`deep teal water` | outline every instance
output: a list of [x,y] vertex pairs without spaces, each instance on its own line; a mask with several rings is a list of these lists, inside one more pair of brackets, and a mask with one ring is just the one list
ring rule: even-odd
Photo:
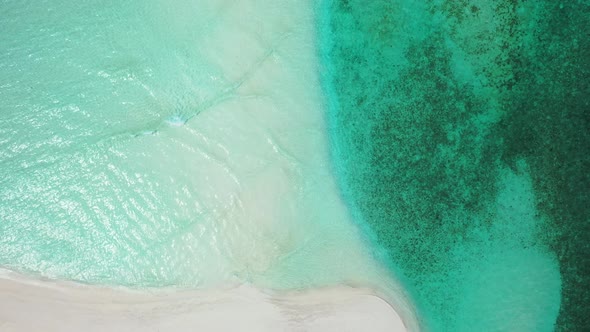
[[380,1],[335,0],[325,1],[319,10],[323,78],[330,111],[328,115],[334,165],[343,192],[368,240],[375,245],[374,254],[381,259],[409,290],[426,331],[585,331],[589,325],[590,193],[590,81],[589,2],[515,1]]

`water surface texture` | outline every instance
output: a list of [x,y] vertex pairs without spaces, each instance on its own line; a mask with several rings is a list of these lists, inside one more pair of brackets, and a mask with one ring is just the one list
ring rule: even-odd
[[319,78],[312,1],[122,1],[78,2],[53,0],[39,3],[0,1],[0,202],[0,265],[20,272],[90,283],[139,287],[205,287],[245,282],[261,287],[298,288],[347,282],[356,284],[390,278],[379,272],[340,198],[331,173]]
[[356,219],[377,247],[374,252],[402,279],[409,290],[427,331],[582,331],[588,328],[590,265],[589,193],[590,183],[590,43],[588,38],[590,7],[589,1],[556,2],[552,1],[376,1],[338,0],[326,1],[321,13],[325,90],[330,102],[329,122],[335,165],[345,195]]

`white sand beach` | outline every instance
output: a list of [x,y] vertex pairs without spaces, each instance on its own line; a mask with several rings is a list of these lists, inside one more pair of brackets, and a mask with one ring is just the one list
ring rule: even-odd
[[35,280],[11,273],[4,272],[0,282],[0,330],[4,332],[53,331],[69,332],[80,331],[263,331],[382,331],[395,332],[408,331],[401,319],[391,306],[368,289],[346,287],[342,286],[298,292],[280,293],[264,292],[251,286],[244,285],[226,289],[185,291],[163,290],[145,292],[89,286],[73,283]]

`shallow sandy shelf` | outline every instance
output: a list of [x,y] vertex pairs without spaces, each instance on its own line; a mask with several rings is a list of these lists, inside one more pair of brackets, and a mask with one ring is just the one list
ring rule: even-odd
[[243,285],[225,289],[180,291],[174,290],[144,292],[88,286],[74,283],[35,280],[11,273],[5,273],[0,279],[0,331],[215,331],[406,331],[401,319],[391,306],[368,289],[343,286],[319,289],[302,292],[280,293],[264,292],[251,286]]

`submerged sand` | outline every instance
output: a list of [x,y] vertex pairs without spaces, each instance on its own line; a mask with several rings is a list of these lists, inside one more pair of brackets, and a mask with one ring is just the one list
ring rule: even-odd
[[[96,86],[82,82],[74,87],[88,94],[101,94],[105,85],[124,97],[97,105],[70,103],[91,115],[78,125],[89,127],[84,143],[77,133],[62,135],[69,149],[56,146],[55,163],[40,169],[39,179],[22,172],[19,154],[5,156],[14,172],[25,175],[3,179],[7,185],[0,191],[7,235],[0,243],[8,254],[3,265],[18,271],[33,271],[52,279],[71,279],[93,284],[148,286],[179,285],[185,289],[135,290],[102,287],[61,281],[39,280],[11,273],[0,279],[0,331],[346,331],[405,331],[404,324],[414,331],[417,326],[409,302],[396,282],[379,266],[360,230],[351,219],[334,181],[330,164],[316,54],[313,1],[285,1],[273,4],[250,1],[197,1],[176,6],[167,2],[158,7],[142,7],[133,31],[146,31],[130,39],[115,28],[106,40],[116,40],[136,51],[147,49],[146,61],[139,61],[136,76],[124,60],[110,73],[108,64],[92,63],[87,74],[94,83],[97,75],[109,79]],[[27,127],[11,126],[10,139],[41,139],[35,135],[24,137]],[[166,47],[147,46],[153,35],[167,41]],[[48,130],[57,133],[71,119],[55,110],[64,120]],[[129,83],[142,88],[138,98],[131,91]],[[20,186],[37,188],[23,192],[10,191]],[[80,79],[78,71],[66,75],[68,79]],[[42,151],[27,151],[34,160]],[[112,47],[125,54],[125,49],[112,42]],[[363,286],[382,289],[381,295]],[[159,24],[145,25],[146,17]],[[55,98],[65,98],[58,88]],[[225,284],[241,286],[218,288]],[[45,67],[56,67],[51,60]],[[361,285],[358,289],[343,284]]]

